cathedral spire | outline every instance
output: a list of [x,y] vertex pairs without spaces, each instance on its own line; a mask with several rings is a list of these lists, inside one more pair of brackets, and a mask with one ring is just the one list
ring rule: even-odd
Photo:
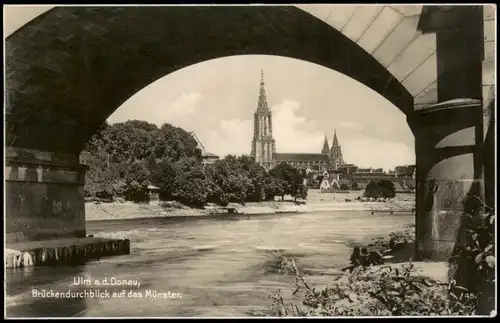
[[275,146],[275,141],[272,135],[272,114],[268,106],[265,88],[263,71],[261,70],[260,88],[257,109],[254,115],[254,134],[252,144],[251,156],[254,157],[255,161],[266,168],[271,168],[274,162]]
[[322,150],[322,154],[329,154],[330,150],[328,142],[328,140],[326,132],[325,133],[324,142]]
[[259,111],[263,110],[264,111],[268,110],[268,107],[266,94],[264,80],[264,74],[262,69],[261,71],[260,90],[259,94],[258,105],[257,110]]
[[334,129],[334,136],[333,140],[332,147],[337,147],[339,146],[337,137],[336,133],[336,129]]

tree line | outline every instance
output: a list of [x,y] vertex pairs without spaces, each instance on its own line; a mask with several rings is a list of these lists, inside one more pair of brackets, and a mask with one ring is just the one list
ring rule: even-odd
[[283,163],[267,171],[259,165],[249,156],[238,157],[230,155],[209,165],[202,165],[202,153],[192,135],[183,129],[166,123],[159,127],[144,121],[134,120],[111,125],[105,123],[100,131],[91,138],[81,156],[82,162],[89,166],[86,176],[85,193],[87,197],[95,197],[101,195],[137,202],[145,202],[149,200],[148,185],[158,186],[161,200],[174,200],[193,207],[201,207],[207,203],[226,205],[231,202],[239,203],[272,200],[277,196],[291,195],[296,198],[307,198],[307,188],[303,185],[305,174],[290,165]]
[[393,182],[389,180],[381,180],[378,182],[370,181],[367,185],[364,192],[364,197],[377,199],[380,198],[394,198],[396,195],[396,190],[395,186]]

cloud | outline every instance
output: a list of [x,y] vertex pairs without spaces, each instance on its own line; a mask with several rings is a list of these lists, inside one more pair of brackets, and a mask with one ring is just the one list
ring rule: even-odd
[[346,162],[356,164],[360,167],[366,168],[370,167],[379,168],[386,170],[394,169],[394,166],[411,164],[415,163],[415,152],[403,143],[391,141],[385,141],[378,138],[370,137],[359,137],[354,139],[346,138],[341,142],[343,155]]
[[192,91],[188,94],[184,93],[178,98],[174,101],[166,108],[162,107],[158,109],[157,113],[161,114],[162,118],[167,119],[174,119],[188,115],[193,115],[196,111],[197,103],[202,99],[203,95],[197,92]]
[[358,123],[356,123],[348,121],[344,121],[339,124],[340,128],[351,131],[360,131],[364,128]]
[[276,146],[277,152],[288,153],[298,152],[311,153],[321,152],[325,134],[323,130],[318,128],[317,124],[313,121],[309,121],[304,117],[296,114],[300,109],[300,103],[292,100],[285,100],[281,103],[272,107],[273,115],[273,134],[276,141]]
[[219,155],[222,159],[225,155],[232,154],[240,155],[245,154],[250,154],[251,148],[251,142],[253,135],[253,124],[252,120],[229,119],[230,120],[223,119],[219,121],[218,126],[214,129],[209,130],[207,134],[205,147],[207,151]]

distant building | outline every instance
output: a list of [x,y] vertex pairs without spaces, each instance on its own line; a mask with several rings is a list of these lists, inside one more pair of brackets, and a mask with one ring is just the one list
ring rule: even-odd
[[396,188],[396,192],[404,192],[413,191],[415,188],[415,165],[409,165],[407,166],[397,166],[394,171],[385,172],[381,169],[360,169],[356,172],[352,174],[352,178],[357,184],[359,188],[365,188],[367,184],[371,181],[377,183],[382,180],[388,180],[392,182]]
[[396,166],[393,172],[395,177],[415,177],[416,173],[416,166],[414,165],[408,165],[404,166]]
[[339,175],[338,171],[334,169],[330,169],[326,170],[326,169],[319,175],[322,177],[320,185],[320,190],[340,189]]
[[190,132],[190,133],[196,141],[199,149],[201,150],[202,154],[202,164],[204,165],[208,164],[212,164],[219,160],[219,156],[209,152],[206,152],[205,148],[199,139],[194,132]]
[[149,184],[147,188],[150,201],[158,201],[159,199],[159,194],[160,188]]
[[332,186],[328,178],[329,177],[324,177],[321,182],[320,185],[320,190],[329,190],[333,187]]
[[316,164],[311,164],[313,165],[308,165],[306,169],[305,168],[306,174],[307,175],[308,175],[312,174],[314,179],[319,173],[320,175],[321,168],[320,170],[320,165]]
[[416,187],[416,165],[406,165],[404,166],[396,166],[393,172],[392,172],[394,177],[394,181],[399,183],[402,191],[414,191]]
[[276,153],[276,144],[272,132],[272,112],[268,106],[264,82],[263,72],[261,70],[261,76],[259,94],[257,108],[254,114],[254,133],[252,141],[251,154],[255,161],[266,168],[269,169],[283,162],[287,163],[297,168],[306,170],[306,172],[311,172],[318,173],[329,168],[336,168],[345,164],[342,154],[341,147],[338,142],[336,131],[334,129],[333,142],[330,148],[326,134],[321,153]]
[[358,172],[358,168],[356,165],[352,164],[344,164],[346,165],[339,166],[337,169],[339,175],[339,179],[347,179],[352,178],[352,174],[356,173]]
[[212,164],[218,161],[219,160],[219,156],[216,155],[211,153],[204,153],[202,156],[203,160],[203,164]]

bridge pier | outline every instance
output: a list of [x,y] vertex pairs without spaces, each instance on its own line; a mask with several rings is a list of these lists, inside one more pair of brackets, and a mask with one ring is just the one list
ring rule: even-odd
[[417,178],[416,217],[416,254],[417,260],[429,260],[442,261],[448,259],[456,243],[460,226],[460,220],[464,210],[464,201],[469,194],[483,198],[482,159],[482,108],[480,100],[466,99],[457,99],[429,106],[416,110],[412,118],[412,125],[415,135]]
[[80,238],[86,236],[85,223],[84,189],[85,177],[85,166],[79,164],[79,155],[63,154],[10,147],[6,147],[5,177],[6,203],[6,243],[11,243],[68,238]]

